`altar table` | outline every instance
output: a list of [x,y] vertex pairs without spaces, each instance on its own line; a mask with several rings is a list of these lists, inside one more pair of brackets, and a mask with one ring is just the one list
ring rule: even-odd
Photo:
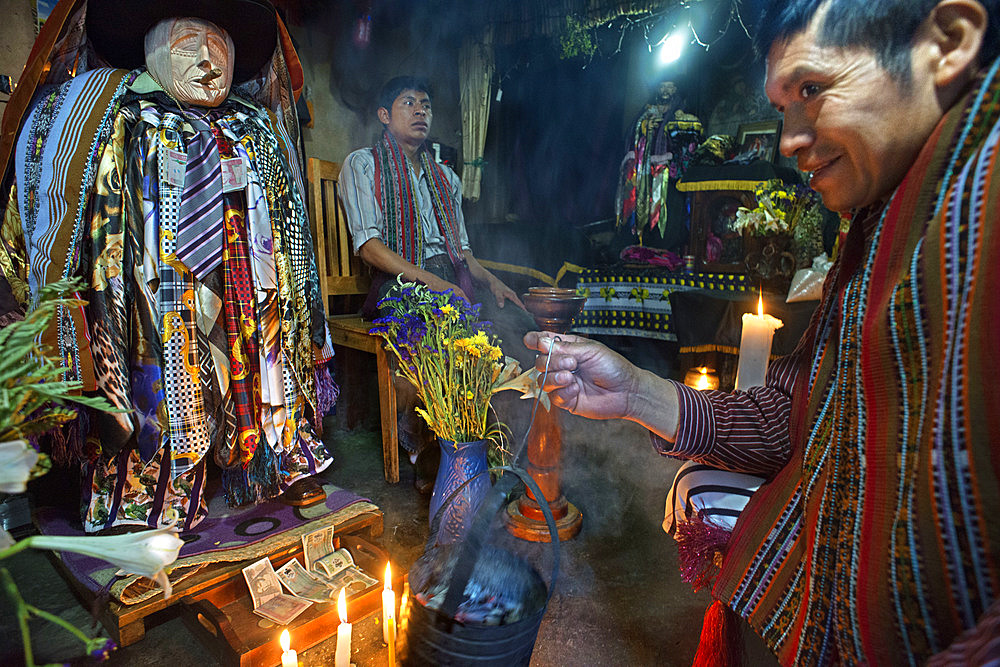
[[651,267],[622,267],[585,269],[580,275],[577,284],[577,292],[587,296],[583,311],[576,319],[571,332],[592,335],[624,335],[677,342],[677,332],[674,326],[670,295],[679,292],[699,292],[724,296],[744,296],[757,293],[757,287],[741,274],[671,272]]

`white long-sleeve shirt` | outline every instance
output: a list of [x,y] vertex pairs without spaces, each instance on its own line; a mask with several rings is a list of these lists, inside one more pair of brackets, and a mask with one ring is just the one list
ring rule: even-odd
[[[384,215],[376,200],[374,158],[370,146],[353,151],[345,161],[342,168],[339,183],[340,196],[346,213],[355,254],[369,239],[376,238],[384,241],[386,232]],[[424,258],[447,253],[444,237],[439,230],[433,209],[433,202],[425,170],[418,177],[407,159],[406,165],[424,238]],[[470,247],[461,206],[462,200],[462,184],[456,173],[446,165],[441,165],[449,183],[449,189],[457,215],[460,245],[463,251]]]

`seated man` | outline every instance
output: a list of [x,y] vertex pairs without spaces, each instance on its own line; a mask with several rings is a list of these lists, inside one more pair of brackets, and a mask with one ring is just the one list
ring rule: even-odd
[[[500,337],[504,353],[519,360],[525,369],[534,361],[534,354],[525,348],[521,338],[534,324],[515,293],[476,260],[469,245],[463,217],[461,181],[452,169],[434,162],[425,144],[432,122],[431,97],[427,82],[417,77],[396,77],[384,85],[379,98],[378,117],[384,126],[383,136],[373,147],[356,150],[347,157],[340,178],[340,190],[351,231],[354,250],[374,270],[372,286],[362,314],[373,317],[376,305],[400,273],[405,280],[422,283],[439,292],[451,288],[474,303],[481,303],[480,319],[492,322],[494,332]],[[400,399],[400,442],[413,456],[423,448],[425,437],[420,423],[412,409],[415,401],[411,387],[397,383]]]
[[[177,522],[182,529],[192,529],[207,513],[205,494],[208,458],[223,469],[223,487],[230,504],[241,505],[279,496],[293,505],[317,503],[326,496],[312,476],[332,462],[313,426],[322,409],[317,385],[325,385],[323,363],[331,357],[318,291],[309,227],[295,169],[294,143],[280,141],[279,120],[244,92],[231,94],[230,85],[269,75],[278,31],[274,8],[265,0],[212,0],[176,17],[170,3],[145,3],[132,0],[89,0],[85,34],[98,54],[114,67],[86,70],[40,97],[23,122],[17,145],[16,188],[8,203],[5,232],[13,228],[24,237],[8,241],[25,252],[29,292],[63,275],[82,277],[87,307],[59,318],[55,343],[70,368],[67,374],[124,411],[117,414],[90,413],[87,441],[76,448],[85,465],[83,525],[88,532],[128,530]],[[68,29],[51,56],[61,58],[78,32]],[[63,169],[64,159],[77,170]]]

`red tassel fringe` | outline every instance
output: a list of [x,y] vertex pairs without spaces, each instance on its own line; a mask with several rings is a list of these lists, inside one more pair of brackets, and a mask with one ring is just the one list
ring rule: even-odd
[[698,650],[691,667],[742,667],[744,663],[743,641],[738,616],[722,603],[716,599],[708,608],[705,615]]
[[677,522],[675,539],[677,543],[679,567],[683,581],[691,584],[695,591],[712,586],[720,567],[731,532],[727,529],[714,523],[700,512],[687,521]]

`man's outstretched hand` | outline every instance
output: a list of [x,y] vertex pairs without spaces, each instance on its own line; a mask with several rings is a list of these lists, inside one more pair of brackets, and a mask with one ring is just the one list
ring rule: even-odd
[[548,368],[543,387],[549,394],[553,403],[575,414],[596,419],[627,418],[630,396],[637,389],[636,367],[619,354],[597,342],[569,334],[557,334],[533,331],[525,335],[524,342],[527,347],[540,352],[534,365],[541,375]]
[[671,382],[634,365],[624,357],[598,342],[572,335],[533,331],[526,334],[523,340],[526,346],[539,352],[534,366],[544,378],[543,387],[554,404],[575,414],[594,419],[627,419],[640,424],[672,442],[676,435],[679,414],[677,390]]

